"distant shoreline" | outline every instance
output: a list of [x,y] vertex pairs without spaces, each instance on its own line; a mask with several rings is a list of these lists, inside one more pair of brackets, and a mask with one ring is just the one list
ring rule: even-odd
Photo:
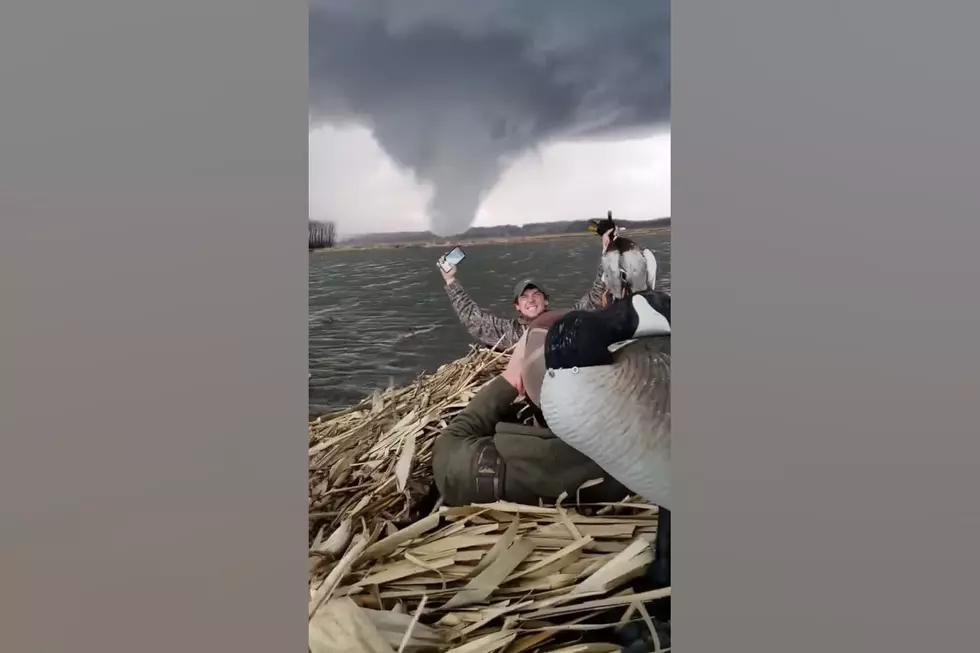
[[[455,241],[448,239],[438,242],[433,241],[356,244],[349,245],[339,244],[331,248],[309,250],[310,255],[317,254],[345,251],[395,249],[444,248],[451,246],[471,247],[480,245],[521,243],[547,241],[572,238],[596,238],[595,234],[584,230],[582,233],[567,233],[521,236],[464,238]],[[650,236],[670,235],[670,226],[629,229],[625,229],[625,235]]]

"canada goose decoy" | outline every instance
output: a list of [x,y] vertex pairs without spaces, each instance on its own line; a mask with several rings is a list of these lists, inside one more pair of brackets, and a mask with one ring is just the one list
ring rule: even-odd
[[[542,384],[540,405],[543,416],[555,435],[588,457],[633,492],[668,510],[671,506],[670,329],[670,295],[659,291],[644,291],[616,301],[598,312],[573,311],[566,314],[549,329],[545,344],[546,373]],[[613,350],[612,345],[631,341]]]
[[588,230],[601,236],[608,232],[612,232],[611,240],[601,259],[602,276],[607,288],[616,299],[637,292],[642,292],[655,289],[658,264],[655,255],[648,249],[639,247],[633,240],[620,235],[612,217],[612,211],[608,211],[606,220],[591,220]]

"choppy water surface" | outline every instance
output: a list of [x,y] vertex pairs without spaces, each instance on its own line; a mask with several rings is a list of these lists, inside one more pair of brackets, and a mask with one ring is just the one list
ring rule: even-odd
[[[455,317],[435,261],[443,251],[429,248],[319,252],[310,255],[309,276],[309,396],[310,414],[318,414],[352,405],[376,389],[406,383],[425,371],[430,372],[465,353],[472,339]],[[532,276],[549,292],[552,308],[566,308],[588,291],[598,266],[599,238],[561,238],[546,242],[467,246],[465,260],[460,264],[457,278],[479,306],[509,317],[514,310],[508,294],[517,280]],[[670,289],[670,244],[669,237],[640,236],[636,240],[658,254],[660,288]]]

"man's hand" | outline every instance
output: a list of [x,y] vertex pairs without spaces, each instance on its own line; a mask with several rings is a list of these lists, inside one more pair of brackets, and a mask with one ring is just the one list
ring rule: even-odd
[[519,395],[523,395],[525,390],[523,384],[522,373],[526,347],[527,333],[525,333],[515,347],[510,359],[505,369],[501,374],[517,391]]
[[441,266],[445,263],[444,257],[441,257],[438,262],[437,266],[446,284],[449,285],[454,282],[457,269],[455,265],[448,266],[448,271]]

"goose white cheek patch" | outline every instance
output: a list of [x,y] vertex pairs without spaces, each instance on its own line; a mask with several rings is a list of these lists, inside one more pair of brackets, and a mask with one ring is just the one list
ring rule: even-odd
[[664,316],[651,307],[649,303],[641,296],[634,296],[632,299],[633,306],[638,316],[638,327],[634,337],[646,337],[658,335],[666,335],[671,333],[671,329],[670,324]]

